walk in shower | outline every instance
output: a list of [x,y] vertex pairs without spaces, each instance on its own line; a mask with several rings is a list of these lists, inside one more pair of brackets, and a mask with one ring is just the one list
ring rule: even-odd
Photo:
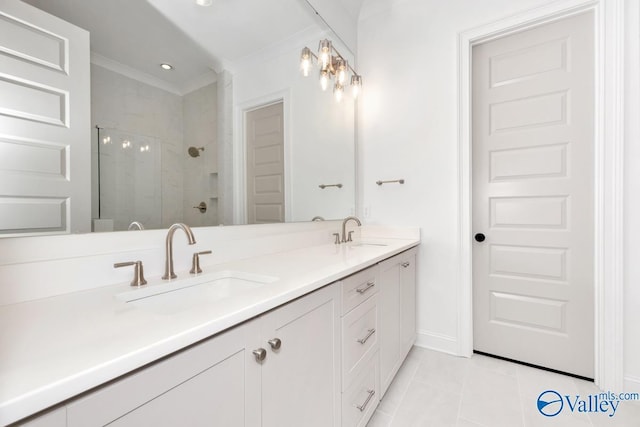
[[104,232],[111,228],[112,221],[114,231],[127,230],[131,222],[138,221],[147,229],[160,228],[162,224],[162,147],[159,138],[136,134],[117,129],[96,126],[95,139],[93,152],[94,158],[93,162],[95,170],[94,175],[94,194],[94,217],[100,218]]

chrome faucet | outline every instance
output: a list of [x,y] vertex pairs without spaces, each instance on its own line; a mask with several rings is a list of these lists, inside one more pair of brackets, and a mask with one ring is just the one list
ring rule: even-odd
[[196,243],[193,233],[189,226],[185,224],[181,223],[176,223],[171,226],[168,231],[166,239],[165,248],[166,252],[165,265],[165,271],[162,277],[163,280],[168,280],[173,279],[177,277],[174,272],[173,255],[173,238],[174,234],[177,229],[182,229],[187,236],[189,245],[192,245]]
[[346,232],[346,226],[349,221],[352,220],[356,222],[358,226],[362,225],[360,220],[357,217],[353,216],[348,216],[343,220],[342,227],[342,234],[341,243],[352,242],[351,231],[348,235]]

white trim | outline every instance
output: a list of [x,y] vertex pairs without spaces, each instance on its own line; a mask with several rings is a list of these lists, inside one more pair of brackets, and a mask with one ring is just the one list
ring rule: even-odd
[[590,0],[566,0],[552,3],[539,8],[460,33],[458,37],[458,76],[459,80],[458,139],[458,184],[459,192],[458,233],[459,272],[458,283],[458,337],[457,354],[470,357],[473,349],[472,279],[471,246],[471,136],[470,132],[471,114],[470,105],[471,49],[472,45],[589,10],[595,11],[596,29],[596,92],[595,103],[596,115],[595,144],[596,175],[595,248],[595,316],[595,381],[602,389],[620,390],[622,386],[623,283],[622,278],[623,211],[622,196],[623,160],[622,154],[623,142],[623,53],[622,49],[623,27],[623,0],[608,0],[601,2]]
[[283,102],[284,142],[284,172],[285,210],[285,222],[291,222],[292,190],[292,181],[291,177],[292,163],[291,130],[291,93],[289,89],[280,91],[249,100],[237,105],[235,109],[235,141],[233,149],[233,158],[234,170],[233,183],[234,205],[234,224],[247,224],[246,197],[246,139],[245,130],[246,116],[248,112],[279,102]]
[[457,349],[458,345],[458,340],[454,337],[426,331],[418,331],[415,343],[416,346],[428,349],[446,353],[453,355],[458,355]]
[[625,377],[624,378],[624,391],[627,392],[631,392],[640,393],[640,377],[627,376]]
[[624,272],[623,268],[624,244],[624,155],[624,0],[605,0],[596,8],[597,26],[596,38],[597,42],[596,99],[596,209],[595,213],[596,239],[596,300],[595,314],[596,328],[595,381],[604,390],[621,391],[623,386],[623,346]]
[[149,74],[91,51],[90,58],[90,62],[93,64],[140,82],[160,89],[179,96],[183,96],[191,92],[216,82],[216,75],[214,71],[209,71],[186,82],[179,86]]

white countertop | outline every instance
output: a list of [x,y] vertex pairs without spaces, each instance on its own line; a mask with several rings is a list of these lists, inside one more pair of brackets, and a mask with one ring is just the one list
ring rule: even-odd
[[[115,296],[133,289],[126,283],[0,307],[0,425],[6,425],[47,408],[260,314],[419,244],[419,239],[366,239],[370,243],[382,243],[387,246],[322,245],[205,267],[203,275],[228,270],[278,277],[275,281],[248,292],[214,302],[197,304],[189,309],[170,314],[158,314],[131,306]],[[156,276],[147,278],[148,288],[165,282]],[[178,271],[178,280],[190,277],[187,271]]]

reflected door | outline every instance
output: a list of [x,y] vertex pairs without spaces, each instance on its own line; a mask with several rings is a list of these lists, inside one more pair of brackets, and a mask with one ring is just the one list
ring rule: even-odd
[[473,47],[473,227],[476,234],[473,244],[474,345],[476,350],[591,378],[594,372],[593,227],[593,94],[594,78],[593,15],[589,13],[568,18]]
[[284,169],[284,137],[283,102],[278,103],[259,108],[246,113],[247,175],[247,222],[251,224],[284,222],[285,218]]
[[90,232],[90,158],[89,35],[86,31],[60,20],[17,0],[6,0],[1,3],[0,18],[0,236]]

